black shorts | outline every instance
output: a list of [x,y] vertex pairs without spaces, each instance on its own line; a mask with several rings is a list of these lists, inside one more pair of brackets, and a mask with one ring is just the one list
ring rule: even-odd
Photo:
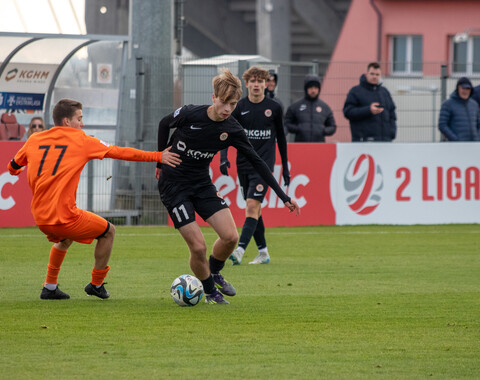
[[167,181],[161,179],[158,184],[161,200],[167,209],[176,229],[195,221],[195,211],[204,221],[220,210],[228,207],[225,200],[221,197],[215,186],[210,181],[196,184],[171,182]]
[[239,181],[243,196],[245,200],[248,198],[257,200],[262,203],[269,187],[263,179],[258,173],[255,172],[250,174],[238,174]]

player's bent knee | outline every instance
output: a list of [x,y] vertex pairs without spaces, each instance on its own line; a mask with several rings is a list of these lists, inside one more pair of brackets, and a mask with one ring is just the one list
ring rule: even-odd
[[102,239],[113,240],[115,233],[116,230],[114,225],[113,224],[109,222],[107,230],[101,235],[97,237],[97,240]]
[[190,247],[190,251],[192,255],[192,256],[204,258],[206,255],[207,248],[205,243],[198,243],[191,246]]
[[55,248],[56,248],[63,251],[69,250],[67,249],[72,245],[73,241],[74,240],[67,239],[65,239],[59,242],[54,244]]
[[236,229],[221,237],[224,243],[225,244],[229,246],[234,246],[238,243],[239,237],[237,230]]
[[109,223],[110,227],[108,233],[112,234],[112,237],[115,236],[116,230],[115,226],[111,223]]

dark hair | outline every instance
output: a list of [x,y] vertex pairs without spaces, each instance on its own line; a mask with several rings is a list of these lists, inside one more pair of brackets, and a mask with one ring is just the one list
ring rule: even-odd
[[372,62],[370,63],[369,63],[367,67],[367,71],[371,68],[378,69],[380,68],[380,64],[377,62]]
[[63,126],[63,118],[71,119],[75,114],[76,110],[82,110],[83,107],[81,103],[77,101],[69,99],[62,99],[58,101],[53,110],[52,115],[54,122],[55,126]]

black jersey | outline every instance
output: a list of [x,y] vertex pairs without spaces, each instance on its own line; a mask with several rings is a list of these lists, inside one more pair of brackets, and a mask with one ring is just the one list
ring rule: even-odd
[[[211,181],[209,173],[209,166],[215,154],[219,151],[233,146],[246,157],[255,169],[284,202],[291,201],[279,186],[268,167],[255,151],[249,141],[243,128],[234,118],[230,117],[220,122],[211,121],[207,113],[208,105],[199,106],[189,105],[180,108],[160,121],[158,135],[158,148],[160,152],[171,145],[171,152],[178,153],[182,161],[180,165],[173,167],[166,165],[161,165],[162,170],[160,180],[184,183],[196,183],[206,181]],[[169,128],[176,128],[169,141],[168,142]]]
[[[287,145],[283,125],[283,113],[281,105],[269,97],[265,97],[260,103],[253,103],[246,97],[239,101],[237,106],[232,114],[244,128],[252,146],[259,155],[267,164],[272,172],[275,162],[275,154],[276,152],[275,145],[278,141],[279,150],[284,168],[287,164]],[[237,155],[237,169],[239,173],[246,173],[251,172],[253,168],[245,156],[240,151]]]

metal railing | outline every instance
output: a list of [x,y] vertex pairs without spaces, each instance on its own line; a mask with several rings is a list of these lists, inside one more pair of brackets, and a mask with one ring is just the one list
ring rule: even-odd
[[[78,203],[80,207],[87,208],[107,217],[117,223],[148,224],[167,224],[167,214],[160,200],[154,176],[155,164],[149,163],[134,163],[109,160],[91,162],[83,173],[78,194]],[[396,105],[398,133],[394,143],[420,143],[441,141],[438,129],[438,116],[442,101],[446,99],[454,89],[458,78],[447,75],[449,68],[441,63],[423,63],[424,74],[419,76],[391,75],[387,69],[392,66],[388,62],[382,64],[383,78],[383,85],[389,90]],[[351,141],[349,125],[342,112],[344,102],[349,89],[359,83],[359,76],[366,71],[367,62],[314,62],[310,63],[245,61],[240,59],[237,63],[230,64],[229,68],[240,77],[245,69],[253,65],[257,65],[276,70],[279,78],[277,92],[286,109],[292,102],[304,96],[303,80],[307,73],[318,73],[322,80],[321,98],[330,105],[334,113],[337,125],[337,133],[326,140],[330,143]],[[211,102],[211,79],[225,65],[212,59],[208,64],[188,65],[177,57],[173,65],[175,71],[173,77],[174,83],[160,84],[173,100],[173,107],[170,112],[186,103],[207,104]],[[142,141],[140,146],[137,142],[119,141],[114,136],[110,142],[122,146],[131,146],[148,150],[156,150],[156,141]],[[133,119],[146,124],[129,127],[139,129],[152,128],[155,136],[158,122],[165,115],[158,111],[158,120],[145,120],[139,115],[133,115]],[[149,92],[150,86],[143,85],[143,99],[152,96]],[[157,69],[148,66],[146,72]],[[144,81],[148,83],[149,77],[145,76]]]

